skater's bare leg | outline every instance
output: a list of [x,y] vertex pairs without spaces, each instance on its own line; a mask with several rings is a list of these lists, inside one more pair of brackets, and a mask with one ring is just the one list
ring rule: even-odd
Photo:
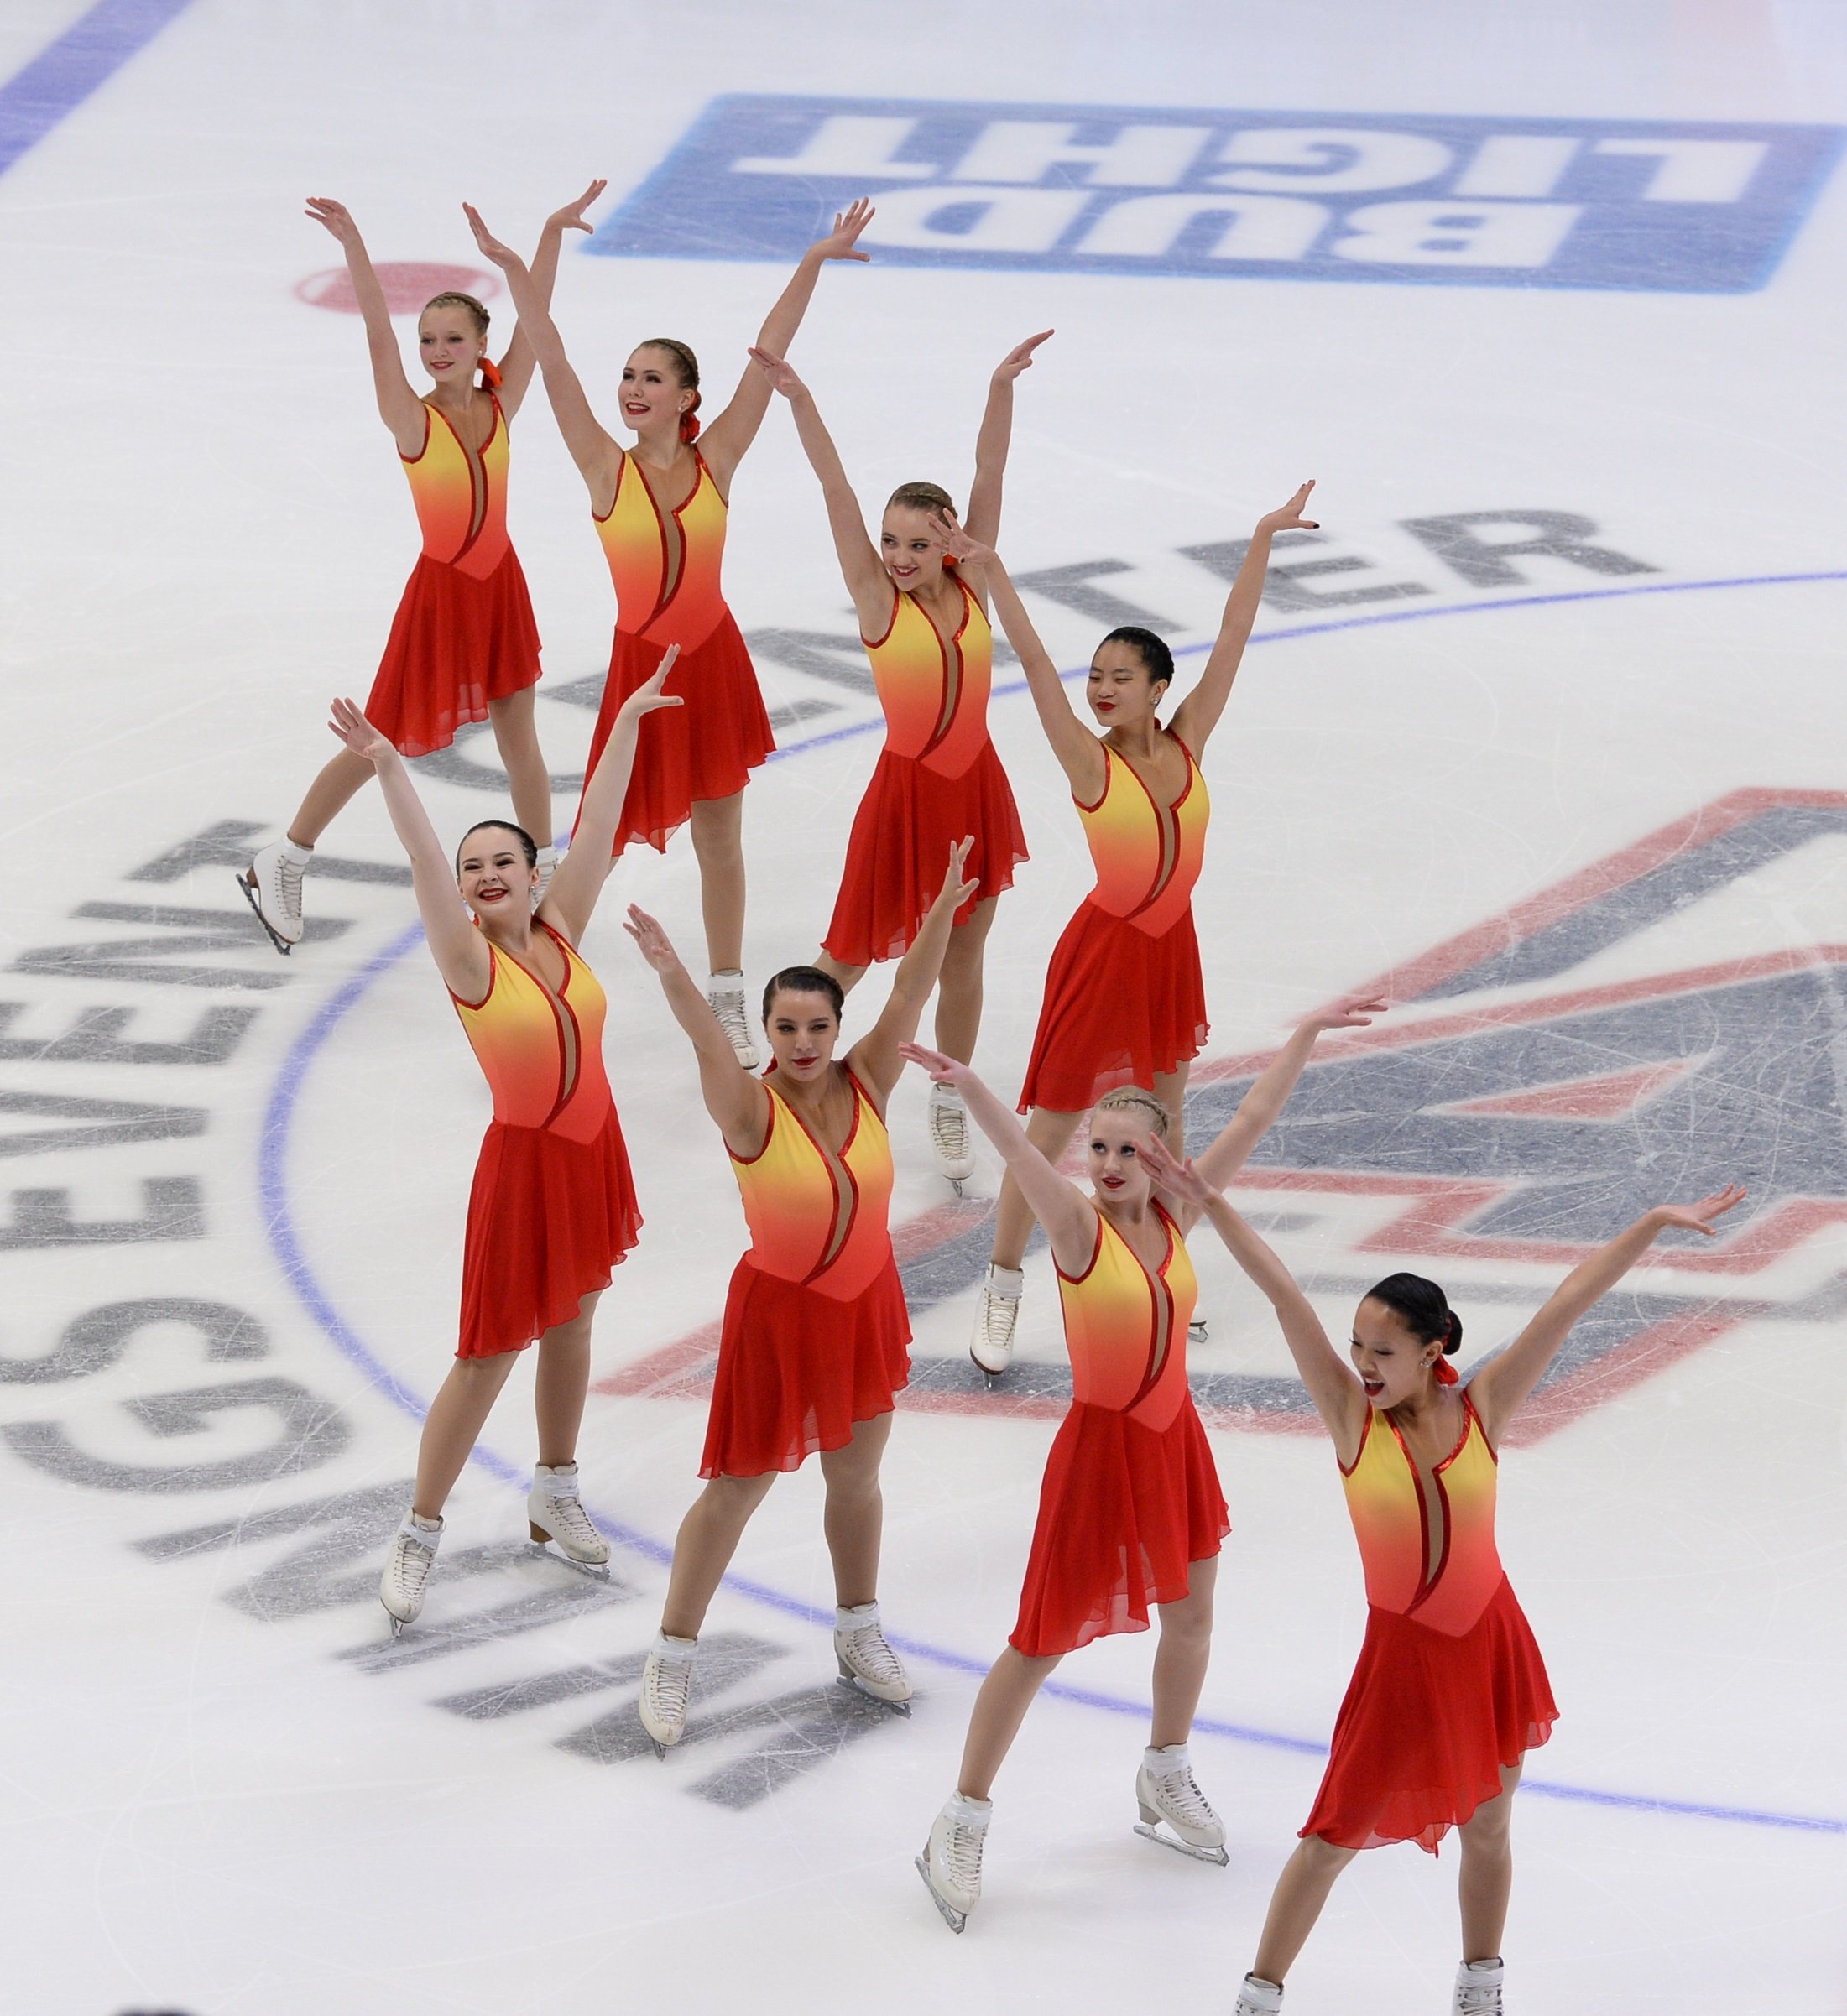
[[1257,1956],[1250,1972],[1260,1979],[1280,1986],[1317,1920],[1336,1879],[1356,1852],[1312,1836],[1300,1841],[1277,1882],[1260,1942]]
[[746,1478],[720,1477],[709,1481],[685,1517],[676,1536],[661,1629],[670,1638],[697,1639],[710,1602],[736,1550],[749,1520],[768,1492],[777,1473],[772,1473]]
[[837,1605],[853,1609],[876,1601],[882,1529],[882,1497],[879,1472],[894,1416],[889,1412],[857,1424],[850,1442],[843,1448],[821,1453],[819,1460],[826,1485],[824,1531],[833,1567]]
[[[1003,1180],[997,1205],[992,1263],[999,1268],[1016,1269],[1020,1267],[1034,1222],[1033,1215],[1010,1174]],[[1035,1107],[1027,1118],[1027,1138],[1056,1166],[1084,1117],[1082,1112],[1063,1112]]]
[[547,1331],[539,1342],[535,1394],[539,1463],[550,1468],[572,1465],[587,1393],[591,1357],[591,1330],[601,1290],[584,1295],[576,1315]]
[[702,914],[712,972],[741,971],[746,891],[745,867],[741,839],[743,791],[724,799],[697,802],[691,807],[690,821],[693,844],[701,872]]
[[813,963],[816,969],[829,975],[841,987],[843,993],[850,993],[869,970],[869,966],[849,965],[837,960],[824,950],[817,955]]
[[1173,1073],[1155,1073],[1152,1090],[1169,1114],[1169,1131],[1166,1143],[1177,1157],[1184,1159],[1184,1096],[1190,1065],[1183,1063]]
[[529,686],[516,693],[489,702],[489,716],[501,760],[508,778],[515,820],[541,848],[553,844],[552,806],[549,775],[537,739],[534,718],[535,687]]
[[936,1049],[961,1062],[972,1062],[983,1013],[984,946],[999,899],[989,898],[978,904],[967,920],[952,927],[941,970],[934,1027]]
[[1187,1597],[1160,1608],[1160,1637],[1154,1664],[1151,1748],[1162,1748],[1187,1743],[1210,1659],[1214,1586],[1218,1563],[1216,1557],[1190,1564]]
[[413,1512],[425,1520],[440,1519],[447,1498],[476,1444],[489,1414],[521,1352],[509,1350],[484,1357],[457,1357],[429,1409],[420,1444]]
[[1009,1644],[992,1667],[978,1690],[965,1743],[957,1789],[966,1798],[985,1800],[990,1796],[993,1783],[1036,1694],[1058,1664],[1059,1657],[1026,1658]]
[[1521,1763],[1502,1769],[1500,1795],[1478,1807],[1471,1819],[1458,1828],[1461,1842],[1459,1888],[1464,1961],[1489,1961],[1500,1956],[1512,1881],[1510,1826],[1513,1791],[1521,1777]]
[[331,821],[373,774],[372,765],[350,751],[342,748],[315,778],[287,831],[287,839],[299,848],[312,848]]

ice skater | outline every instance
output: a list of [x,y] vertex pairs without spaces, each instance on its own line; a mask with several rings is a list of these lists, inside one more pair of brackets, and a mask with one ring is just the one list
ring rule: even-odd
[[1049,1453],[1017,1622],[976,1697],[956,1790],[935,1820],[916,1865],[943,1919],[959,1933],[978,1900],[993,1782],[1037,1693],[1063,1656],[1103,1634],[1147,1629],[1150,1607],[1161,1608],[1150,1737],[1135,1779],[1141,1834],[1223,1867],[1224,1829],[1193,1777],[1187,1745],[1209,1659],[1217,1555],[1230,1526],[1216,1467],[1187,1381],[1187,1339],[1197,1286],[1184,1237],[1203,1208],[1193,1190],[1229,1181],[1281,1112],[1323,1030],[1367,1026],[1385,1003],[1356,995],[1304,1019],[1199,1160],[1203,1177],[1165,1199],[1156,1184],[1157,1153],[1172,1123],[1166,1105],[1150,1091],[1130,1084],[1105,1091],[1090,1112],[1089,1196],[1063,1177],[1005,1106],[963,1063],[909,1044],[902,1054],[962,1090],[973,1117],[1002,1156],[1026,1205],[1045,1229],[1057,1273],[1074,1398]]
[[779,972],[764,989],[764,1025],[773,1061],[761,1079],[739,1068],[729,1039],[655,920],[631,906],[629,927],[696,1052],[704,1102],[726,1144],[752,1239],[730,1281],[700,1474],[707,1481],[676,1535],[661,1627],[644,1668],[639,1711],[647,1732],[663,1753],[685,1731],[697,1644],[708,1607],[749,1519],[777,1477],[818,1452],[826,1486],[825,1532],[836,1582],[835,1651],[841,1678],[907,1714],[911,1684],[883,1633],[877,1599],[882,1516],[879,1472],[897,1393],[908,1379],[910,1324],[888,1229],[893,1167],[884,1112],[908,1042],[936,984],[954,917],[969,899],[967,837],[952,849],[936,900],[895,974],[889,1000],[870,1031],[837,1059],[843,996],[832,977],[802,966]]
[[[451,291],[435,295],[419,315],[419,360],[435,385],[420,398],[406,376],[386,300],[357,225],[343,204],[310,197],[306,213],[342,244],[368,338],[378,412],[396,442],[423,536],[423,550],[404,593],[363,714],[401,754],[415,758],[449,747],[459,726],[491,719],[518,819],[539,842],[541,879],[554,866],[549,774],[535,732],[533,688],[540,677],[540,639],[523,571],[506,530],[509,430],[530,386],[535,358],[524,331],[518,327],[498,367],[486,357],[489,312],[472,295]],[[303,879],[320,836],[371,776],[369,766],[344,748],[320,771],[281,838],[261,848],[237,879],[275,949],[285,954],[304,936]],[[590,229],[583,214],[605,187],[599,180],[546,220],[531,268],[534,299],[549,300],[565,232]]]
[[[937,1049],[967,1064],[973,1057],[983,1008],[984,947],[999,898],[1028,853],[1013,794],[987,730],[993,653],[985,584],[979,569],[948,567],[932,519],[957,518],[950,494],[931,482],[905,482],[890,497],[875,548],[837,451],[807,388],[784,361],[759,348],[751,353],[770,384],[790,402],[800,439],[822,487],[842,572],[853,602],[885,720],[885,742],[853,824],[837,902],[817,965],[850,992],[870,965],[903,954],[933,899],[943,847],[963,833],[975,837],[968,868],[976,892],[953,928],[939,984],[934,1033]],[[1015,346],[994,371],[978,440],[967,523],[971,538],[990,547],[997,538],[1016,382],[1052,332],[1046,330]],[[975,1168],[966,1111],[954,1086],[934,1086],[926,1115],[938,1170],[958,1189]]]
[[[610,669],[590,749],[592,764],[623,699],[651,674],[669,644],[681,654],[671,690],[687,701],[683,711],[654,726],[645,737],[614,840],[615,852],[639,841],[664,852],[670,833],[690,820],[698,866],[710,977],[705,992],[746,1070],[759,1061],[747,1015],[742,965],[746,884],[742,837],[743,790],[775,745],[753,665],[722,590],[721,570],[732,482],[765,415],[771,392],[760,371],[749,364],[730,402],[701,438],[699,372],[693,350],[676,338],[651,338],[632,352],[623,369],[619,411],[637,439],[626,451],[601,425],[568,359],[537,276],[468,209],[481,252],[504,272],[522,324],[535,347],[559,429],[586,484],[618,601]],[[810,247],[758,332],[759,346],[782,356],[796,334],[826,263],[868,260],[856,242],[874,213],[858,201],[836,217],[833,229]]]
[[538,1462],[528,1503],[530,1537],[586,1565],[605,1564],[610,1550],[582,1504],[575,1450],[589,1383],[591,1328],[600,1292],[637,1238],[641,1221],[603,1055],[606,996],[577,950],[610,872],[609,848],[644,716],[681,703],[662,691],[672,654],[626,702],[586,790],[581,820],[587,843],[561,861],[541,899],[535,836],[510,820],[487,820],[465,833],[451,869],[399,754],[351,701],[333,702],[331,726],[353,758],[378,774],[390,819],[410,859],[426,941],[493,1095],[493,1114],[480,1149],[467,1214],[457,1356],[428,1411],[420,1440],[414,1497],[382,1573],[380,1598],[396,1630],[419,1617],[442,1531],[444,1505],[520,1352],[537,1339]]
[[1705,1234],[1745,1196],[1733,1186],[1694,1204],[1654,1208],[1574,1269],[1512,1342],[1463,1382],[1448,1362],[1462,1343],[1462,1325],[1437,1284],[1405,1272],[1382,1279],[1357,1306],[1348,1368],[1286,1268],[1219,1193],[1217,1172],[1154,1151],[1158,1180],[1209,1217],[1244,1272],[1274,1305],[1285,1341],[1333,1445],[1362,1560],[1369,1610],[1363,1649],[1336,1721],[1329,1763],[1299,1844],[1280,1877],[1235,2016],[1277,2016],[1287,1972],[1310,1933],[1338,1875],[1359,1850],[1411,1840],[1433,1853],[1450,1826],[1460,1831],[1461,1956],[1451,2005],[1457,2016],[1500,2016],[1503,2006],[1502,1936],[1511,1887],[1510,1807],[1526,1753],[1547,1741],[1557,1712],[1540,1652],[1499,1560],[1494,1531],[1499,1450],[1509,1425],[1554,1360],[1574,1324],[1672,1228]]
[[[1169,1115],[1172,1144],[1182,1144],[1183,1094],[1189,1066],[1208,1035],[1207,1008],[1191,899],[1203,863],[1210,806],[1199,761],[1227,704],[1257,612],[1275,534],[1315,524],[1302,517],[1313,482],[1258,521],[1223,612],[1218,635],[1200,678],[1164,727],[1156,712],[1175,676],[1171,653],[1158,635],[1135,625],[1113,629],[1093,653],[1086,695],[1100,734],[1082,724],[1001,561],[965,529],[938,518],[938,534],[958,568],[979,569],[1023,669],[1046,735],[1068,779],[1096,872],[1097,885],[1072,918],[1053,951],[1020,1105],[1032,1145],[1056,1164],[1088,1109],[1110,1088],[1132,1083],[1150,1087]],[[1010,1365],[1032,1213],[1010,1171],[1001,1185],[989,1264],[981,1288],[970,1356],[992,1378]]]

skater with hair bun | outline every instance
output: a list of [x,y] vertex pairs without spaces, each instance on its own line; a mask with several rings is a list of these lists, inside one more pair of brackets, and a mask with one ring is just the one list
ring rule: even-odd
[[1462,1341],[1462,1325],[1437,1284],[1403,1272],[1384,1279],[1358,1305],[1347,1367],[1286,1267],[1220,1194],[1218,1172],[1178,1161],[1153,1149],[1157,1180],[1209,1218],[1245,1273],[1273,1305],[1285,1341],[1333,1446],[1362,1560],[1369,1610],[1364,1646],[1336,1722],[1329,1763],[1297,1847],[1281,1875],[1235,2016],[1278,2016],[1285,1980],[1341,1871],[1359,1850],[1411,1840],[1433,1854],[1452,1826],[1461,1833],[1462,1956],[1451,2004],[1456,2016],[1502,2016],[1501,1941],[1511,1886],[1510,1807],[1526,1752],[1547,1742],[1557,1712],[1538,1648],[1500,1562],[1494,1532],[1499,1451],[1510,1421],[1555,1360],[1574,1325],[1671,1229],[1712,1236],[1715,1222],[1745,1198],[1735,1185],[1694,1204],[1654,1208],[1575,1268],[1510,1344],[1463,1380],[1448,1363]]
[[[534,730],[532,689],[540,677],[540,639],[523,571],[508,536],[505,514],[509,429],[530,386],[535,359],[525,331],[519,326],[498,367],[486,357],[489,312],[471,294],[437,294],[419,315],[419,354],[435,389],[420,398],[407,379],[385,297],[351,213],[333,199],[309,198],[306,214],[341,242],[367,334],[379,414],[394,437],[423,534],[423,550],[402,598],[363,714],[402,755],[415,758],[449,747],[459,726],[490,718],[509,780],[515,816],[538,841],[542,882],[554,867],[549,774]],[[286,954],[304,936],[303,878],[321,834],[371,776],[370,768],[344,748],[319,773],[282,838],[258,851],[238,883],[277,951]],[[590,229],[582,215],[605,187],[600,180],[547,219],[532,266],[533,299],[542,305],[551,292],[564,232]]]
[[[1082,724],[1000,560],[964,529],[939,518],[937,529],[957,567],[981,570],[1009,640],[1020,658],[1046,737],[1067,778],[1097,873],[1097,886],[1071,919],[1053,951],[1020,1107],[1031,1144],[1055,1164],[1089,1107],[1109,1089],[1130,1082],[1150,1086],[1169,1113],[1173,1144],[1181,1144],[1187,1071],[1208,1033],[1191,895],[1202,867],[1210,806],[1199,761],[1225,706],[1258,611],[1274,535],[1313,524],[1302,515],[1314,485],[1307,482],[1284,506],[1259,519],[1225,605],[1216,640],[1200,678],[1164,727],[1156,712],[1175,676],[1171,652],[1154,633],[1130,625],[1111,631],[1093,652],[1086,693],[1101,733]],[[975,1363],[993,1378],[1010,1365],[1032,1213],[1010,1173],[999,1190],[993,1245],[969,1349]]]
[[[936,1818],[916,1865],[945,1922],[959,1933],[978,1899],[992,1784],[1036,1694],[1064,1655],[1103,1634],[1147,1629],[1150,1607],[1161,1609],[1150,1739],[1135,1780],[1143,1835],[1223,1867],[1224,1829],[1193,1778],[1187,1745],[1209,1658],[1216,1558],[1229,1524],[1215,1466],[1187,1384],[1186,1341],[1197,1287],[1184,1237],[1203,1207],[1191,1194],[1162,1195],[1156,1171],[1171,1160],[1157,1155],[1172,1123],[1165,1101],[1130,1084],[1105,1091],[1090,1112],[1089,1196],[1064,1178],[1006,1107],[965,1064],[910,1044],[903,1051],[940,1082],[955,1083],[1047,1236],[1057,1274],[1074,1397],[1048,1456],[1019,1614],[1007,1645],[982,1684],[968,1728],[957,1789]],[[1199,1160],[1212,1184],[1228,1183],[1281,1112],[1323,1030],[1367,1026],[1385,1003],[1356,995],[1304,1019]]]
[[575,1451],[589,1382],[591,1326],[600,1292],[637,1237],[641,1222],[602,1053],[606,997],[577,950],[609,874],[608,842],[626,790],[639,724],[647,714],[681,704],[661,691],[671,653],[626,704],[585,793],[581,828],[592,842],[561,862],[541,899],[535,836],[511,820],[487,820],[465,833],[452,867],[393,744],[349,700],[333,702],[331,727],[353,757],[377,773],[392,822],[410,859],[425,939],[493,1095],[493,1116],[483,1142],[469,1201],[457,1359],[430,1408],[420,1439],[414,1498],[381,1576],[380,1597],[397,1630],[419,1616],[443,1527],[443,1508],[519,1352],[537,1339],[538,1464],[527,1508],[531,1539],[554,1541],[570,1560],[592,1565],[608,1561],[608,1546],[582,1508]]
[[832,977],[805,966],[779,972],[764,989],[764,1024],[773,1060],[761,1079],[739,1069],[729,1039],[656,921],[631,905],[628,927],[696,1051],[704,1104],[726,1143],[752,1240],[734,1270],[728,1292],[700,1474],[707,1482],[677,1531],[661,1628],[644,1670],[639,1713],[662,1754],[685,1731],[697,1639],[709,1605],[749,1521],[776,1478],[818,1452],[826,1486],[825,1531],[836,1584],[835,1651],[841,1679],[906,1714],[911,1685],[883,1632],[877,1598],[882,1514],[879,1475],[897,1392],[908,1380],[910,1324],[888,1229],[893,1167],[884,1112],[908,1042],[937,982],[953,919],[972,893],[963,869],[972,841],[953,847],[935,901],[895,975],[887,1003],[870,1030],[837,1060],[843,994]]
[[[811,392],[786,363],[761,347],[750,352],[770,385],[790,401],[801,440],[823,490],[841,569],[854,604],[886,722],[885,744],[853,820],[837,899],[817,964],[850,992],[871,964],[901,955],[913,939],[932,898],[942,847],[957,834],[974,835],[968,868],[976,892],[952,930],[937,993],[935,1047],[964,1063],[972,1061],[982,1015],[984,950],[998,900],[1028,853],[1013,794],[987,730],[993,653],[986,586],[979,569],[948,566],[933,520],[957,517],[949,494],[932,482],[901,484],[887,501],[876,547]],[[1050,330],[1016,345],[994,370],[979,432],[967,524],[972,538],[990,546],[997,538],[1016,382]],[[939,1172],[958,1187],[975,1169],[966,1112],[953,1085],[933,1086],[927,1117]]]
[[[590,751],[592,766],[623,700],[650,675],[667,646],[678,645],[681,659],[671,690],[686,701],[682,712],[650,728],[613,841],[615,852],[639,841],[664,852],[670,833],[690,820],[699,870],[710,978],[705,992],[746,1070],[759,1061],[746,1012],[742,963],[746,886],[742,839],[742,794],[750,775],[775,746],[749,654],[722,592],[721,571],[732,481],[769,408],[770,385],[750,363],[728,405],[702,434],[698,366],[691,348],[675,338],[650,338],[629,355],[621,378],[620,415],[637,439],[626,451],[601,425],[567,357],[538,279],[467,210],[482,253],[501,268],[536,352],[558,427],[586,484],[618,600],[617,622],[609,672]],[[823,266],[831,260],[867,261],[856,242],[874,213],[863,201],[836,216],[833,229],[810,247],[758,333],[759,346],[782,356],[796,335]]]

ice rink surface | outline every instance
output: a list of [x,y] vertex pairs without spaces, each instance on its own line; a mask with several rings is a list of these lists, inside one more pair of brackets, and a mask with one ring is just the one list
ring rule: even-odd
[[[602,407],[630,345],[665,330],[700,352],[708,416],[800,242],[857,176],[885,209],[871,265],[830,268],[796,349],[869,508],[899,480],[965,492],[988,372],[1027,332],[1058,334],[1022,384],[1002,543],[1061,664],[1085,663],[1120,612],[1155,620],[1196,669],[1223,596],[1227,544],[1307,476],[1320,543],[1277,550],[1278,575],[1207,773],[1215,795],[1199,914],[1213,1030],[1192,1123],[1207,1127],[1308,1007],[1376,977],[1400,1004],[1374,1031],[1328,1044],[1237,1195],[1343,1326],[1357,1289],[1401,1263],[1437,1274],[1484,1349],[1509,1335],[1573,1258],[1650,1201],[1750,1185],[1748,1220],[1697,1255],[1665,1244],[1586,1327],[1507,1451],[1500,1535],[1564,1711],[1516,1818],[1518,1876],[1507,1947],[1513,2016],[1842,2016],[1844,1461],[1847,1461],[1846,20],[1827,0],[1561,0],[1536,7],[995,3],[976,12],[330,0],[13,0],[0,13],[0,242],[8,277],[4,512],[4,2003],[29,2016],[510,2016],[564,2006],[908,2015],[910,2011],[1229,2010],[1278,1866],[1307,1810],[1364,1617],[1358,1565],[1325,1440],[1302,1410],[1267,1314],[1197,1241],[1211,1341],[1194,1356],[1234,1527],[1195,1758],[1231,1834],[1222,1871],[1160,1854],[1130,1832],[1151,1640],[1109,1639],[1072,1658],[1031,1716],[998,1787],[984,1897],[967,1936],[948,1938],[910,1868],[1013,1613],[1040,1475],[1066,1383],[1049,1266],[1030,1261],[1022,1363],[999,1393],[963,1356],[983,1230],[931,1170],[907,1081],[892,1102],[916,1373],[886,1466],[888,1617],[921,1697],[908,1723],[834,1685],[813,1467],[780,1484],[715,1606],[691,1736],[664,1764],[641,1740],[632,1705],[665,1544],[694,1490],[712,1340],[742,1223],[717,1140],[656,987],[615,927],[618,899],[653,909],[697,949],[697,889],[686,837],[619,870],[587,945],[612,996],[608,1056],[648,1228],[599,1315],[587,1496],[622,1539],[606,1586],[524,1545],[530,1377],[519,1373],[452,1503],[448,1542],[421,1625],[394,1646],[373,1593],[415,1456],[415,1418],[452,1349],[460,1230],[486,1091],[417,940],[379,805],[352,807],[308,883],[317,932],[285,965],[258,938],[230,869],[286,816],[328,746],[328,695],[364,692],[415,547],[355,319],[325,305],[337,252],[301,198],[349,203],[378,259],[478,273],[463,197],[516,242],[595,174],[608,178],[595,244],[567,250],[559,321]],[[852,810],[878,747],[819,497],[785,415],[774,410],[735,486],[727,581],[783,746],[747,798],[750,969],[806,956],[826,919]],[[610,595],[581,492],[536,388],[517,430],[513,530],[547,643],[539,718],[561,779],[580,764],[607,656]],[[1454,1849],[1361,1859],[1291,1977],[1289,2009],[1445,2008],[1455,1954]],[[1057,931],[1089,884],[1077,820],[1010,666],[993,708],[1033,859],[1004,901],[978,1062],[1010,1093]],[[439,827],[454,834],[502,801],[491,742],[477,733],[421,767]]]

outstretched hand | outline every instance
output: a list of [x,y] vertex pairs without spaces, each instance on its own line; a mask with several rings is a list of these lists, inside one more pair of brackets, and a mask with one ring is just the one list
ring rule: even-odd
[[1744,1201],[1748,1192],[1741,1186],[1731,1184],[1719,1192],[1688,1206],[1662,1206],[1653,1214],[1660,1220],[1662,1229],[1677,1228],[1696,1232],[1709,1237],[1715,1236],[1714,1220],[1730,1211]]
[[844,259],[861,263],[869,262],[870,254],[856,249],[857,240],[875,215],[874,208],[868,199],[858,199],[843,213],[837,213],[832,231],[811,244],[808,255],[820,260]]
[[466,202],[462,206],[480,252],[495,266],[506,272],[524,269],[525,263],[515,251],[493,237],[485,225],[477,210],[472,205]]
[[1035,352],[1054,334],[1055,331],[1048,329],[1026,339],[1010,352],[992,374],[994,383],[1012,383],[1033,363]]
[[677,954],[659,922],[632,904],[623,927],[634,940],[645,961],[658,973],[670,973],[681,963]]
[[336,200],[321,197],[306,198],[305,215],[322,226],[346,247],[357,247],[362,242],[358,228],[346,206]]
[[677,660],[680,647],[676,643],[667,649],[655,674],[626,698],[618,711],[617,721],[635,721],[651,711],[683,706],[683,697],[665,694],[661,688]]
[[1218,1192],[1197,1170],[1192,1158],[1177,1159],[1160,1136],[1152,1133],[1140,1146],[1139,1152],[1156,1185],[1177,1199],[1204,1208]]
[[952,899],[952,907],[958,910],[978,891],[978,881],[966,875],[966,864],[973,844],[973,836],[969,835],[951,848],[948,864],[937,901]]
[[1390,1003],[1385,998],[1367,992],[1345,996],[1304,1018],[1302,1025],[1320,1032],[1339,1029],[1368,1027],[1376,1016],[1389,1011]]
[[1319,529],[1319,522],[1307,519],[1302,516],[1316,481],[1312,479],[1301,486],[1286,504],[1259,519],[1257,529],[1273,534],[1286,529]]
[[935,1083],[961,1086],[973,1079],[974,1074],[971,1065],[915,1042],[905,1042],[898,1046],[900,1056],[921,1066]]
[[982,567],[993,562],[996,556],[993,549],[984,545],[972,537],[952,517],[941,512],[930,514],[927,521],[930,530],[941,544],[945,555],[960,566]]
[[394,751],[390,740],[365,717],[357,703],[349,699],[336,698],[330,702],[330,729],[355,754],[375,766]]
[[786,361],[760,347],[749,346],[747,354],[768,381],[773,390],[791,399],[806,390],[805,385]]
[[607,186],[606,179],[598,178],[592,180],[579,197],[551,213],[546,225],[561,230],[576,230],[589,232],[594,228],[585,220],[583,213],[602,194]]

